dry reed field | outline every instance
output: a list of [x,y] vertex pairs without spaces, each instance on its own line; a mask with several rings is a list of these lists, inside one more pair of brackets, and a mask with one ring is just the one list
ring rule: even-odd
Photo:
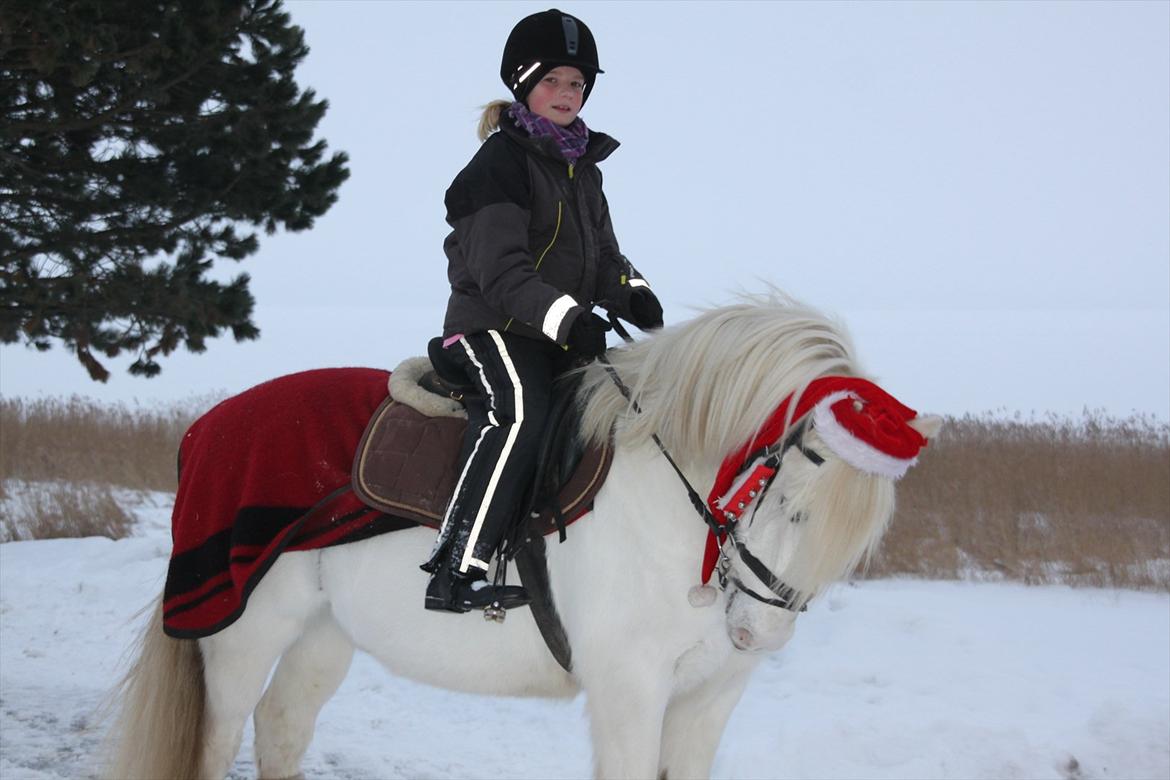
[[1059,583],[1170,590],[1170,426],[1147,417],[1114,418],[1087,412],[1082,419],[1004,420],[988,416],[948,418],[939,439],[931,443],[899,486],[898,510],[880,551],[869,570],[869,576],[907,575],[934,578],[1001,578],[1028,583]]
[[[1170,590],[1170,426],[1146,417],[1116,418],[1087,413],[1080,419],[1005,420],[988,416],[952,418],[900,485],[898,510],[883,545],[865,577],[910,576],[943,579],[1004,579],[1012,581]],[[117,537],[128,533],[132,519],[114,498],[114,489],[174,491],[177,444],[189,423],[218,399],[203,397],[165,408],[135,408],[74,399],[0,400],[0,507],[9,507],[0,519],[0,540],[95,535]],[[21,502],[3,501],[6,484],[11,493],[32,483],[38,487]]]
[[195,399],[168,407],[146,408],[101,403],[75,396],[67,399],[53,398],[34,400],[0,398],[0,542],[16,539],[74,537],[98,535],[116,538],[129,534],[133,518],[115,497],[114,489],[173,492],[176,488],[176,456],[178,444],[188,425],[217,399]]

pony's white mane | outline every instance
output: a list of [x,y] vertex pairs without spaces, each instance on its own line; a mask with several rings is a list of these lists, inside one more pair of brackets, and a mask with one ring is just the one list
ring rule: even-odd
[[719,460],[752,438],[786,396],[801,393],[813,379],[828,374],[859,375],[851,341],[841,324],[772,287],[762,295],[741,295],[737,303],[703,312],[694,319],[665,329],[634,344],[609,351],[608,358],[643,412],[638,415],[619,391],[604,366],[596,363],[586,369],[579,397],[584,406],[582,434],[587,441],[599,442],[614,434],[619,445],[638,445],[656,432],[670,452],[691,460]]

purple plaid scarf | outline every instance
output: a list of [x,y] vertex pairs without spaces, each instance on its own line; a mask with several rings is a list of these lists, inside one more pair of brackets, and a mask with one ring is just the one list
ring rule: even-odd
[[550,137],[555,140],[559,149],[566,161],[574,164],[584,153],[588,143],[589,131],[582,119],[578,116],[566,127],[562,127],[548,119],[530,111],[524,103],[518,101],[512,103],[507,112],[532,138]]

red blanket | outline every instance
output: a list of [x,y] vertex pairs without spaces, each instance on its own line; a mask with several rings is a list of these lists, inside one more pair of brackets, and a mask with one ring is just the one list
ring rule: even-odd
[[180,445],[180,479],[172,521],[173,548],[164,595],[164,629],[170,637],[193,638],[212,634],[231,624],[242,613],[249,594],[282,551],[311,549],[349,542],[415,524],[368,508],[349,490],[353,455],[368,419],[387,394],[388,371],[345,367],[310,371],[271,380],[220,403],[192,425]]

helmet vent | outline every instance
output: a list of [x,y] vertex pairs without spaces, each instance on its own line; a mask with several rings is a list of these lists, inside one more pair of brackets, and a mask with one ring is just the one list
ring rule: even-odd
[[562,25],[565,39],[566,51],[569,56],[576,56],[578,52],[579,36],[576,20],[572,16],[562,15]]

